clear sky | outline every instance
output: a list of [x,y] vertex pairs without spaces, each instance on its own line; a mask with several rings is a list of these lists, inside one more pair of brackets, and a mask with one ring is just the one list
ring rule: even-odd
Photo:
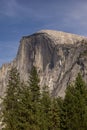
[[16,55],[21,37],[25,35],[29,35],[40,30],[45,29],[57,30],[62,31],[78,34],[82,35],[87,36],[87,0],[0,0],[0,66],[4,63],[10,62]]

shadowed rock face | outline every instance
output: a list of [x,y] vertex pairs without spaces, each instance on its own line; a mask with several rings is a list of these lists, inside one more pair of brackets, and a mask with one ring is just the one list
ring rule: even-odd
[[68,84],[69,83],[74,81],[76,76],[78,72],[81,72],[84,79],[87,81],[87,39],[84,37],[72,34],[62,32],[47,30],[42,30],[30,36],[26,36],[21,39],[20,44],[16,58],[9,64],[3,65],[1,69],[0,70],[0,95],[3,95],[6,89],[6,87],[5,87],[7,82],[8,72],[12,66],[16,66],[18,68],[22,80],[27,81],[30,71],[33,65],[35,65],[37,68],[38,73],[40,77],[40,82],[41,86],[45,85],[45,84],[49,86],[50,92],[51,92],[53,96],[59,96],[64,97],[66,87]]

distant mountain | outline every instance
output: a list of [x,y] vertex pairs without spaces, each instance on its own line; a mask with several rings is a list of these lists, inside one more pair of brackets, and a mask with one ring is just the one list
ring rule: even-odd
[[33,65],[35,65],[37,69],[38,73],[40,77],[40,83],[42,87],[44,84],[48,85],[51,92],[53,96],[59,96],[64,97],[66,87],[69,83],[74,81],[76,76],[77,76],[78,71],[79,73],[80,71],[85,81],[87,81],[87,38],[77,35],[63,32],[51,30],[43,30],[38,32],[33,34],[34,35],[26,36],[22,37],[16,58],[9,64],[5,64],[1,67],[0,72],[0,95],[3,95],[6,89],[6,86],[8,78],[8,71],[12,66],[16,66],[18,68],[22,80],[27,81],[30,71]]

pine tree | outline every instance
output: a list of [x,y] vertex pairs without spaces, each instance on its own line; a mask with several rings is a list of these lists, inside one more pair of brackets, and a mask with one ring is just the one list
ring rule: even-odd
[[25,85],[26,84],[22,83],[20,94],[20,98],[18,106],[18,120],[19,130],[37,130],[41,129],[39,127],[40,120],[39,119],[40,111],[39,107],[40,109],[40,91],[39,84],[39,80],[36,68],[34,66],[31,71],[28,83]]
[[74,88],[72,85],[69,85],[67,88],[65,98],[63,102],[63,104],[61,108],[61,116],[60,114],[61,122],[61,129],[64,130],[72,130],[73,122],[74,122],[73,118],[75,113],[74,108],[75,103],[74,98],[74,91],[75,93]]
[[50,126],[50,118],[51,104],[51,98],[49,93],[48,86],[44,86],[42,90],[41,101],[41,124],[40,129],[43,130],[47,130],[51,128],[49,128]]
[[82,129],[87,130],[87,87],[86,89],[87,86],[85,82],[84,82],[80,73],[79,73],[76,79],[75,83],[75,87],[76,93],[75,91],[75,96],[77,99],[77,105],[78,109],[77,107],[76,110],[77,114],[76,112],[78,118],[77,125],[78,123],[78,128],[76,129],[84,130]]
[[52,101],[51,110],[50,123],[50,130],[60,130],[60,112],[59,105],[56,98],[53,98]]
[[25,85],[27,84],[22,83],[20,94],[20,98],[18,104],[18,112],[17,110],[18,117],[17,121],[18,121],[19,130],[31,130],[32,128],[32,124],[34,123],[33,120],[34,116],[33,118],[32,104],[32,100],[31,96],[32,98],[31,93],[29,87],[30,86]]
[[9,73],[9,78],[7,88],[4,99],[3,98],[2,107],[3,105],[2,110],[2,125],[5,127],[4,130],[18,130],[17,123],[17,113],[18,99],[20,91],[20,77],[18,72],[16,68],[12,68]]
[[39,82],[40,82],[37,72],[36,67],[33,66],[30,73],[29,82],[28,81],[30,88],[30,90],[32,94],[32,100],[34,101],[38,101],[40,97],[40,89]]
[[20,78],[16,68],[12,68],[9,75],[9,79],[7,89],[5,98],[3,100],[3,108],[2,112],[3,126],[5,126],[4,130],[39,130],[40,119],[40,95],[39,80],[37,72],[35,67],[33,67],[30,74],[29,84],[25,85],[25,84],[20,82]]
[[60,113],[59,109],[59,105],[57,101],[57,99],[51,97],[51,96],[49,92],[48,86],[44,86],[43,88],[41,102],[41,130],[60,130],[60,118],[59,111]]
[[28,85],[30,91],[31,97],[31,110],[30,108],[31,114],[31,129],[34,130],[39,130],[40,128],[39,129],[40,121],[40,90],[39,81],[40,81],[38,76],[36,68],[33,66],[31,70],[29,78]]
[[61,124],[62,130],[86,130],[87,128],[87,102],[86,103],[87,99],[87,94],[86,85],[82,78],[80,74],[79,73],[75,81],[74,85],[71,85],[67,87],[67,89],[65,97],[63,104],[61,115]]

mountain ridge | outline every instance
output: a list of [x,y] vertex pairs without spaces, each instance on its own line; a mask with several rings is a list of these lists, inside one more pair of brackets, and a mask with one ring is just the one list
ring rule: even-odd
[[87,38],[82,36],[80,36],[73,34],[58,31],[50,30],[41,30],[43,31],[39,31],[29,36],[24,36],[20,41],[19,49],[15,59],[10,63],[6,65],[2,66],[2,68],[0,68],[0,95],[3,95],[6,89],[6,87],[5,87],[7,83],[8,72],[11,68],[12,66],[16,66],[20,74],[22,80],[27,81],[31,69],[33,65],[35,65],[37,69],[40,79],[40,83],[42,86],[46,84],[47,85],[48,85],[51,92],[53,96],[59,96],[64,97],[65,90],[68,83],[73,81],[77,75],[78,72],[82,72],[81,73],[86,81],[87,77],[86,75],[87,73],[87,58],[81,55],[87,51]]

